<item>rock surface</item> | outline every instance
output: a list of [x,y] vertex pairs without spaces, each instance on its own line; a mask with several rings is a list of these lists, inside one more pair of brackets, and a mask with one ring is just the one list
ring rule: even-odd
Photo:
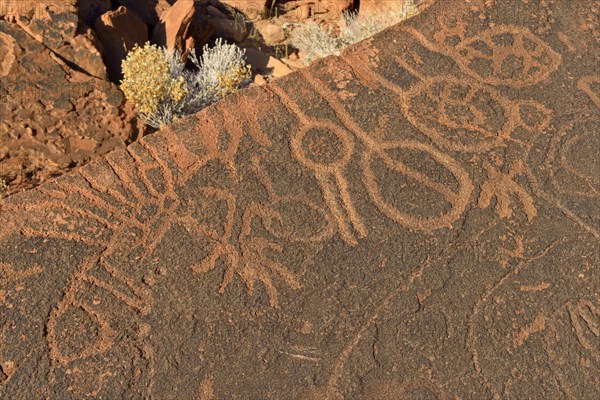
[[13,191],[25,188],[98,157],[117,147],[122,147],[144,131],[135,121],[131,109],[122,108],[123,97],[120,91],[111,83],[71,69],[64,60],[27,34],[15,24],[0,21],[0,106],[0,177],[10,182]]
[[270,0],[220,0],[220,2],[230,7],[232,7],[246,16],[250,18],[255,18],[259,16],[266,11],[266,7],[270,4]]
[[172,49],[176,49],[182,54],[186,53],[193,48],[200,49],[208,40],[212,32],[212,26],[209,24],[206,11],[209,1],[193,1],[178,0],[161,14],[159,22],[154,29],[152,36],[152,43]]
[[30,20],[22,16],[17,17],[15,21],[18,26],[57,55],[76,68],[86,73],[101,79],[107,79],[107,72],[102,57],[101,46],[95,33],[89,27],[83,26],[78,28],[78,15],[74,12],[64,12],[56,13],[46,10],[39,11],[45,18],[35,18]]
[[282,1],[280,7],[285,14],[286,18],[291,21],[304,22],[308,17],[320,23],[337,23],[343,12],[352,9],[354,4],[354,0],[307,0],[299,1],[289,0],[287,1]]
[[389,12],[391,10],[396,10],[404,6],[404,7],[408,5],[409,1],[405,0],[361,0],[360,3],[359,14],[373,14],[385,12]]
[[254,25],[255,28],[259,33],[267,45],[275,45],[281,43],[286,39],[285,34],[283,30],[279,24],[273,23],[268,20],[261,21],[257,21]]
[[122,61],[126,58],[128,52],[136,46],[134,45],[143,46],[148,39],[147,25],[133,12],[121,5],[117,10],[107,12],[97,19],[95,25],[95,29],[103,46],[105,63],[110,77],[113,82],[119,83],[123,76],[121,66]]
[[248,89],[62,178],[0,202],[0,398],[343,399],[527,399],[594,399],[600,387],[600,255],[599,106],[598,43],[595,39],[594,1],[556,1],[438,1],[424,13],[344,52],[341,58],[329,58],[269,84]]
[[[159,18],[159,14],[162,10],[165,5],[164,2],[157,0],[118,0],[118,2],[128,9],[137,15],[141,20],[147,24],[152,25],[157,25]],[[186,0],[189,2],[191,0]]]
[[253,48],[245,48],[245,54],[246,60],[251,66],[254,71],[263,75],[270,75],[276,78],[284,76],[292,72],[292,70],[281,61],[265,53]]
[[205,10],[210,24],[212,27],[212,35],[218,37],[234,42],[239,43],[246,39],[248,32],[244,21],[240,18],[236,19],[230,18],[216,7],[212,5],[208,5]]
[[94,22],[98,17],[112,8],[111,0],[67,0],[53,1],[23,0],[0,0],[0,18],[5,18],[11,20],[21,17],[28,19],[46,19],[48,12],[56,13],[73,12],[77,14],[81,22],[89,27],[93,27]]

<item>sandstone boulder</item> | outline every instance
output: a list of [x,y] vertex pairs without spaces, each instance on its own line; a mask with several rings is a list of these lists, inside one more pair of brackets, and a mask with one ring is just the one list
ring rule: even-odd
[[[139,18],[147,24],[152,25],[157,25],[159,18],[159,12],[163,6],[158,4],[161,2],[157,0],[118,0],[119,3],[136,14]],[[187,0],[188,2],[191,0]]]
[[120,6],[117,10],[108,12],[102,15],[95,23],[95,29],[104,48],[104,58],[108,71],[110,77],[113,82],[117,82],[122,79],[121,62],[126,58],[127,54],[136,44],[142,46],[148,39],[148,34],[146,25],[139,17],[124,6]]
[[232,19],[216,7],[212,5],[208,5],[206,8],[208,19],[213,29],[212,36],[220,37],[235,42],[240,43],[248,36],[248,32],[246,28],[245,22],[238,17],[232,16]]
[[262,75],[269,75],[276,78],[289,74],[292,70],[281,61],[276,58],[254,48],[246,48],[245,51],[246,60],[251,66],[253,70]]
[[200,49],[208,40],[212,32],[212,27],[207,19],[206,8],[208,1],[196,1],[178,0],[161,14],[160,19],[153,32],[151,42],[161,46],[165,46],[170,49],[175,49],[184,55],[193,48]]
[[254,23],[254,27],[260,34],[263,39],[267,45],[274,45],[282,43],[286,38],[285,34],[281,26],[268,20],[261,20]]

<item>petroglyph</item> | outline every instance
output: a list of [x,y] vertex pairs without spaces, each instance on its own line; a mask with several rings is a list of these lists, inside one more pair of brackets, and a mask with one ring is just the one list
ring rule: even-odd
[[596,107],[600,108],[600,76],[594,75],[592,76],[587,76],[580,78],[577,83],[577,87],[586,94],[587,94],[596,106]]
[[496,25],[494,27],[460,42],[455,48],[458,60],[467,72],[476,78],[488,84],[521,87],[535,84],[548,78],[558,67],[561,61],[561,55],[555,51],[543,41],[523,27]]
[[[482,152],[498,147],[504,147],[507,140],[529,147],[531,141],[550,124],[551,110],[534,100],[527,99],[511,101],[489,86],[470,80],[443,74],[432,76],[423,71],[425,64],[416,53],[406,55],[393,57],[399,67],[418,79],[418,83],[406,89],[349,58],[345,60],[356,73],[368,82],[375,82],[396,94],[396,101],[402,112],[412,125],[429,137],[438,145],[453,151]],[[433,52],[439,52],[441,57],[449,55],[438,46],[431,44],[417,31],[407,28],[406,30],[416,43]]]
[[29,277],[40,274],[44,269],[38,265],[35,265],[31,267],[21,271],[15,271],[11,265],[3,263],[0,263],[0,287],[5,288],[7,287],[9,283],[14,283],[18,281],[23,280]]
[[578,342],[586,353],[587,353],[600,364],[600,306],[597,301],[581,300],[576,303],[567,305],[571,324],[575,332]]
[[509,103],[489,89],[472,83],[468,83],[449,77],[436,78],[415,86],[408,91],[404,101],[400,103],[404,114],[412,124],[434,140],[440,146],[457,151],[479,152],[503,145],[503,139],[510,137],[510,131],[514,123],[509,112],[511,108]]
[[597,157],[589,153],[587,149],[596,149],[600,141],[600,120],[596,117],[578,113],[573,115],[545,142],[537,141],[538,145],[543,142],[547,149],[543,158],[530,151],[528,156],[529,160],[524,165],[527,177],[536,195],[553,204],[585,231],[600,237],[597,221],[600,216],[600,209],[597,200],[600,196],[600,182],[599,178],[600,164]]
[[253,220],[257,218],[267,222],[270,228],[274,221],[279,219],[280,215],[275,211],[257,204],[250,204],[244,211],[242,217],[242,226],[237,243],[233,244],[233,227],[235,210],[235,197],[229,192],[213,188],[203,188],[203,193],[206,198],[213,197],[219,202],[224,203],[227,208],[226,216],[219,227],[212,228],[201,223],[190,216],[183,219],[184,226],[193,236],[206,235],[212,239],[212,244],[208,255],[200,262],[191,267],[194,272],[205,273],[216,267],[218,260],[223,259],[226,266],[218,292],[223,293],[232,280],[235,274],[243,281],[250,295],[252,295],[255,281],[261,282],[267,291],[270,304],[274,307],[278,307],[278,296],[270,274],[278,275],[290,288],[299,289],[300,285],[298,278],[281,264],[273,261],[265,253],[269,251],[282,252],[282,246],[262,237],[256,237],[251,234]]
[[[304,79],[324,97],[344,126],[342,130],[331,122],[325,121],[313,126],[332,132],[340,146],[337,152],[329,157],[330,162],[318,164],[306,157],[300,145],[300,139],[311,129],[307,117],[303,116],[298,106],[283,92],[275,87],[271,88],[283,101],[306,125],[298,130],[289,141],[293,156],[303,165],[313,170],[322,188],[324,197],[338,223],[338,227],[342,236],[348,243],[356,244],[356,240],[351,234],[349,226],[353,226],[363,238],[367,233],[350,195],[347,181],[343,174],[345,168],[350,161],[354,148],[354,138],[358,139],[366,149],[361,158],[361,165],[363,176],[363,182],[374,204],[389,218],[408,228],[428,231],[450,226],[460,216],[466,205],[473,187],[468,174],[451,157],[434,149],[430,146],[418,142],[402,141],[379,142],[357,125],[336,98],[335,94],[313,77],[305,74]],[[441,194],[444,199],[452,205],[450,211],[440,216],[416,217],[403,213],[385,201],[378,188],[379,184],[371,169],[371,161],[376,157],[381,158],[389,169],[413,179],[428,188]],[[413,150],[425,152],[451,172],[459,186],[458,194],[431,180],[426,176],[412,169],[401,161],[392,159],[386,151],[397,148]],[[336,187],[343,207],[335,201],[335,194],[331,187]]]
[[492,197],[496,197],[496,202],[495,211],[500,218],[507,218],[513,215],[510,197],[512,193],[521,203],[523,207],[523,211],[530,222],[537,214],[532,198],[519,184],[515,182],[514,177],[524,174],[524,167],[522,161],[520,160],[510,166],[508,172],[504,174],[496,170],[493,166],[488,163],[484,163],[484,167],[488,175],[481,185],[481,192],[478,201],[478,206],[482,208],[487,208],[490,204]]
[[[354,245],[358,244],[357,239],[367,236],[367,231],[352,202],[344,172],[353,154],[354,148],[354,142],[349,133],[339,126],[327,120],[318,120],[308,117],[296,103],[282,90],[275,85],[268,88],[275,93],[286,107],[297,117],[301,125],[290,138],[290,147],[292,156],[302,165],[312,170],[321,188],[324,199],[328,206],[333,217],[336,221],[340,235],[348,243]],[[322,143],[307,143],[314,148],[305,149],[304,139],[307,135],[309,140],[318,141]],[[326,154],[321,154],[317,151],[325,147],[329,147]],[[320,160],[319,156],[325,156],[330,159]],[[332,150],[331,146],[339,146]]]
[[251,86],[196,114],[63,177],[0,201],[0,398],[219,398],[380,399],[412,397],[446,399],[594,398],[600,384],[600,320],[598,254],[600,210],[598,88],[595,56],[600,50],[589,28],[598,12],[589,0],[574,8],[562,0],[495,1],[477,0],[466,2],[438,1],[427,11],[345,51],[264,86]]

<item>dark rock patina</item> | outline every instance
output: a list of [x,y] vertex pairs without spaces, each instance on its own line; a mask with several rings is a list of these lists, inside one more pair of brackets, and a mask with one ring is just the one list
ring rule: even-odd
[[440,1],[418,16],[344,52],[340,58],[328,58],[266,86],[250,88],[170,127],[49,183],[0,202],[0,397],[14,399],[48,398],[271,399],[555,399],[594,399],[600,389],[599,144],[598,6],[596,2],[496,0],[463,2]]

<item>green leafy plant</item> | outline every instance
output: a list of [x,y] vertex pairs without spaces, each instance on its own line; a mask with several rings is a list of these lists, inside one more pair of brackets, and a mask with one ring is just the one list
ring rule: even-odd
[[123,76],[120,87],[126,98],[133,103],[142,120],[149,125],[158,128],[168,124],[183,116],[195,113],[225,96],[251,83],[251,71],[245,60],[245,51],[235,45],[225,43],[219,38],[213,47],[204,46],[201,58],[198,58],[193,50],[189,52],[189,59],[196,68],[192,70],[187,69],[178,52],[147,43],[142,47],[133,47],[122,64]]

